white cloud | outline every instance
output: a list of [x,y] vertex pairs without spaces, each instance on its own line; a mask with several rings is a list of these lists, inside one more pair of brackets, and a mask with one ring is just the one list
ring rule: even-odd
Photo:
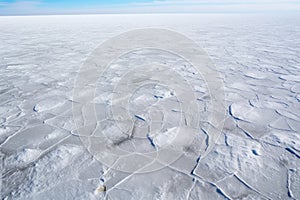
[[25,14],[34,13],[38,12],[39,8],[39,6],[41,3],[40,1],[36,1],[32,0],[33,1],[28,0],[30,1],[18,1],[11,3],[4,2],[0,2],[0,6],[3,6],[1,7],[0,8],[0,15],[8,15],[13,14],[11,15],[17,14],[21,14],[19,15]]
[[99,7],[84,7],[76,9],[72,8],[51,8],[50,5],[46,6],[40,1],[28,0],[26,1],[19,1],[12,3],[0,2],[0,15],[17,15],[40,14],[71,14],[94,13],[184,13],[189,13],[194,12],[198,13],[229,12],[241,12],[239,13],[248,12],[285,12],[300,11],[300,2],[297,0],[222,0],[156,0],[152,2],[137,2],[128,4],[97,6]]
[[265,12],[272,11],[300,11],[300,0],[157,0],[150,3],[149,2],[145,3],[136,3],[136,6],[144,7],[149,9],[150,8],[155,9],[153,8],[158,8],[158,10],[166,10],[170,11],[172,10],[177,12],[184,11],[189,12],[187,11],[194,12],[253,12],[262,11],[260,12],[267,11]]

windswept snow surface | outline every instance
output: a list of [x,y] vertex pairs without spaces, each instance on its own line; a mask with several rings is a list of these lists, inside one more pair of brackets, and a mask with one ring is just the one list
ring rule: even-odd
[[[0,17],[0,119],[1,199],[64,199],[68,200],[85,199],[160,199],[164,200],[187,199],[300,199],[300,25],[299,16],[294,15],[224,14],[196,14],[162,15],[105,15]],[[154,63],[170,66],[191,84],[197,99],[201,122],[193,141],[189,146],[184,146],[185,136],[180,137],[179,145],[183,150],[183,154],[179,159],[159,170],[147,173],[130,173],[119,171],[98,161],[82,144],[73,120],[72,107],[74,83],[80,67],[95,48],[107,39],[129,30],[146,27],[167,28],[183,34],[192,39],[205,50],[215,64],[224,84],[226,113],[224,128],[219,139],[215,145],[210,143],[210,129],[206,129],[210,123],[207,113],[215,111],[210,108],[210,95],[203,77],[196,73],[187,61],[175,55],[150,49],[139,49],[122,56],[115,61],[99,80],[95,98],[90,103],[94,103],[99,122],[93,129],[93,134],[97,136],[97,130],[101,131],[112,144],[129,151],[143,153],[157,150],[172,142],[181,121],[180,103],[170,88],[157,85],[146,85],[132,93],[128,105],[128,111],[134,120],[134,128],[129,135],[123,133],[113,121],[103,120],[111,117],[110,106],[114,88],[126,71],[134,69],[140,62],[148,66]],[[201,147],[203,143],[207,150],[211,144],[212,149],[205,157],[201,157]],[[130,129],[126,123],[121,125],[123,129]],[[101,155],[108,156],[113,163],[115,158],[109,155]],[[184,115],[186,119],[192,116]],[[186,130],[187,137],[190,130]]]

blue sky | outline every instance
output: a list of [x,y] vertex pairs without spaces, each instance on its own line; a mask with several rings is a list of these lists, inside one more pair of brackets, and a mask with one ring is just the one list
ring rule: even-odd
[[268,12],[283,12],[287,13],[292,12],[300,12],[300,0],[84,0],[86,1],[78,0],[0,0],[0,15],[25,15],[48,14],[79,14],[112,13],[229,13]]

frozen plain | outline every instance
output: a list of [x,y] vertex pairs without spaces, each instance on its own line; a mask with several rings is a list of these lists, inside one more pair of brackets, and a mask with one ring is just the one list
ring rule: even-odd
[[[293,15],[216,14],[180,15],[93,15],[71,16],[0,17],[0,110],[1,190],[1,199],[205,199],[300,199],[300,55],[300,27],[299,16]],[[205,128],[205,124],[209,124],[205,117],[209,109],[210,97],[204,82],[184,60],[168,53],[149,50],[137,50],[121,57],[112,64],[110,69],[99,81],[94,102],[97,110],[98,118],[111,118],[108,106],[111,93],[122,74],[141,63],[148,65],[155,63],[173,67],[186,79],[194,84],[194,91],[198,101],[203,124],[193,142],[184,152],[180,159],[160,170],[142,174],[121,172],[100,163],[82,144],[73,121],[72,107],[74,82],[80,67],[97,46],[109,38],[129,30],[146,27],[167,28],[183,34],[192,39],[207,52],[223,79],[225,95],[226,119],[221,136],[209,154],[202,158],[199,154],[200,145],[211,135]],[[149,85],[135,92],[132,96],[128,109],[139,123],[147,123],[147,117],[143,117],[143,108],[159,102],[164,109],[164,113],[156,112],[154,117],[163,118],[169,123],[162,124],[167,133],[172,132],[179,119],[176,110],[179,104],[167,88]],[[162,145],[173,134],[165,134],[156,138],[135,141],[134,137],[129,145],[116,126],[110,121],[96,127],[107,133],[108,138],[129,151],[145,152]],[[137,134],[148,134],[144,126],[137,126]],[[106,192],[101,191],[105,184]]]

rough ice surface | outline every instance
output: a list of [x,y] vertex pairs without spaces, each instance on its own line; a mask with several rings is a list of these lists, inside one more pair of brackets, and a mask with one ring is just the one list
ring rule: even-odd
[[[0,17],[0,153],[2,178],[0,183],[2,199],[192,199],[300,199],[300,44],[300,25],[299,16],[293,15],[278,16],[272,15],[246,14],[242,15],[219,14],[179,15],[117,15],[6,17]],[[99,80],[94,103],[100,121],[94,129],[101,129],[113,146],[117,145],[129,151],[148,152],[161,147],[172,140],[180,122],[180,106],[170,89],[155,85],[148,85],[132,94],[128,107],[128,111],[136,122],[132,133],[135,137],[125,134],[111,122],[101,122],[101,119],[112,118],[111,110],[107,109],[111,103],[114,87],[124,73],[139,63],[156,63],[171,66],[192,84],[202,115],[200,128],[190,147],[182,147],[184,154],[176,161],[160,170],[145,174],[121,172],[104,165],[88,152],[79,139],[73,120],[72,108],[73,84],[80,67],[89,54],[101,43],[111,37],[132,29],[154,27],[171,29],[184,34],[203,47],[213,61],[224,82],[227,114],[222,134],[210,153],[202,158],[199,153],[201,144],[211,145],[207,141],[210,136],[209,130],[205,126],[210,123],[205,116],[210,110],[210,97],[205,82],[186,61],[173,55],[148,49],[135,51],[121,57],[112,64],[110,68]],[[120,129],[131,129],[125,122]],[[163,134],[157,135],[160,130]]]

